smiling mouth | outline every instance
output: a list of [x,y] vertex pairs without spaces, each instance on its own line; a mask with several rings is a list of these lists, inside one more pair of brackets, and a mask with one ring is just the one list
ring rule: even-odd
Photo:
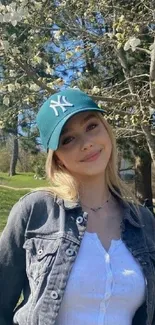
[[83,162],[91,162],[97,160],[100,155],[101,151],[101,150],[87,157],[80,161]]

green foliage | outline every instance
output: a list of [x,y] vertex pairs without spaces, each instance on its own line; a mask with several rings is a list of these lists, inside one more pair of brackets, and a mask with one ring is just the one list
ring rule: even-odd
[[35,174],[38,178],[44,178],[46,177],[45,170],[45,166],[47,155],[48,154],[42,153],[38,153],[38,155],[32,159],[32,168]]
[[17,173],[24,173],[33,172],[33,162],[36,158],[36,155],[33,155],[29,152],[27,152],[21,148],[20,149],[19,154],[19,158],[17,164],[17,168],[16,166]]
[[[22,142],[20,138],[19,145],[19,152],[18,157],[17,168],[16,166],[17,173],[24,172],[33,172],[34,170],[34,166],[37,159],[37,157],[36,156],[39,150],[36,145],[35,140],[31,139],[32,138],[23,137],[24,142],[23,140]],[[0,172],[5,172],[9,173],[10,168],[10,164],[12,147],[11,137],[8,137],[6,141],[3,146],[0,147]]]
[[[16,2],[12,2],[7,6],[1,6],[1,12],[0,19],[2,23],[1,31],[2,37],[2,55],[1,64],[4,76],[2,84],[3,100],[3,113],[0,119],[0,125],[9,131],[17,126],[17,116],[28,110],[35,114],[42,101],[48,93],[53,93],[64,85],[66,79],[56,72],[61,66],[65,77],[70,69],[74,70],[74,84],[90,93],[98,102],[100,101],[107,111],[108,119],[116,129],[117,137],[124,136],[132,137],[133,133],[138,135],[143,134],[147,140],[153,158],[155,154],[154,137],[149,125],[150,108],[154,108],[155,89],[154,82],[155,77],[154,50],[155,46],[154,39],[154,2],[149,0],[138,2],[134,0],[128,2],[123,0],[112,2],[110,0],[97,2],[92,0],[86,2],[71,0],[55,2],[51,1],[17,0]],[[76,67],[81,61],[81,71]],[[119,118],[115,119],[116,113]]]
[[9,172],[10,163],[10,159],[11,155],[8,149],[9,148],[3,147],[1,148],[0,149],[0,172]]
[[20,146],[22,150],[26,153],[30,155],[36,155],[39,151],[40,150],[38,144],[37,140],[37,136],[39,136],[38,132],[34,131],[33,132],[28,129],[29,128],[24,128],[25,133],[27,130],[27,135],[25,135],[20,137]]

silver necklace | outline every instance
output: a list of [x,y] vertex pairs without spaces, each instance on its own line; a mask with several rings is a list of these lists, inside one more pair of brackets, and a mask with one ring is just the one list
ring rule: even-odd
[[103,204],[103,205],[96,208],[89,207],[81,202],[83,206],[84,206],[94,212],[96,212],[102,209],[106,203],[108,203],[111,197],[111,192],[108,198]]

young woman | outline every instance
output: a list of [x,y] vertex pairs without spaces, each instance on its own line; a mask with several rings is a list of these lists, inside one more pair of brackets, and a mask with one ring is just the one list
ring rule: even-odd
[[[155,325],[155,220],[148,210],[131,202],[130,196],[118,176],[117,169],[115,140],[109,124],[104,120],[104,112],[85,94],[78,90],[68,89],[52,96],[43,104],[37,116],[37,121],[42,142],[48,153],[46,167],[47,174],[51,182],[50,188],[37,190],[28,194],[17,202],[10,213],[7,224],[0,238],[0,325],[92,325]],[[23,297],[22,303],[18,303],[21,293]]]

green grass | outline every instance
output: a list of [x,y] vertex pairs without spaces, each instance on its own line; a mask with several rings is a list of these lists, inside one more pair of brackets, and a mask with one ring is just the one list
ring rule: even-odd
[[29,191],[27,191],[19,190],[19,191],[8,189],[2,188],[1,186],[0,191],[0,231],[1,233],[6,223],[7,218],[12,207],[19,199],[21,197]]
[[22,188],[33,188],[47,186],[48,184],[46,180],[41,180],[37,179],[37,181],[34,177],[34,174],[32,173],[21,173],[16,175],[12,177],[9,177],[8,174],[0,172],[0,185],[4,185],[13,187]]
[[[31,190],[24,190],[21,188],[32,188],[43,187],[48,186],[48,182],[45,180],[37,180],[32,176],[35,174],[29,173],[24,173],[16,175],[17,176],[10,177],[5,173],[0,173],[0,186],[1,184],[0,188],[0,233],[1,233],[5,225],[10,211],[12,207],[19,199],[21,197],[30,191]],[[7,186],[15,188],[19,188],[19,190],[6,188],[5,186]]]

